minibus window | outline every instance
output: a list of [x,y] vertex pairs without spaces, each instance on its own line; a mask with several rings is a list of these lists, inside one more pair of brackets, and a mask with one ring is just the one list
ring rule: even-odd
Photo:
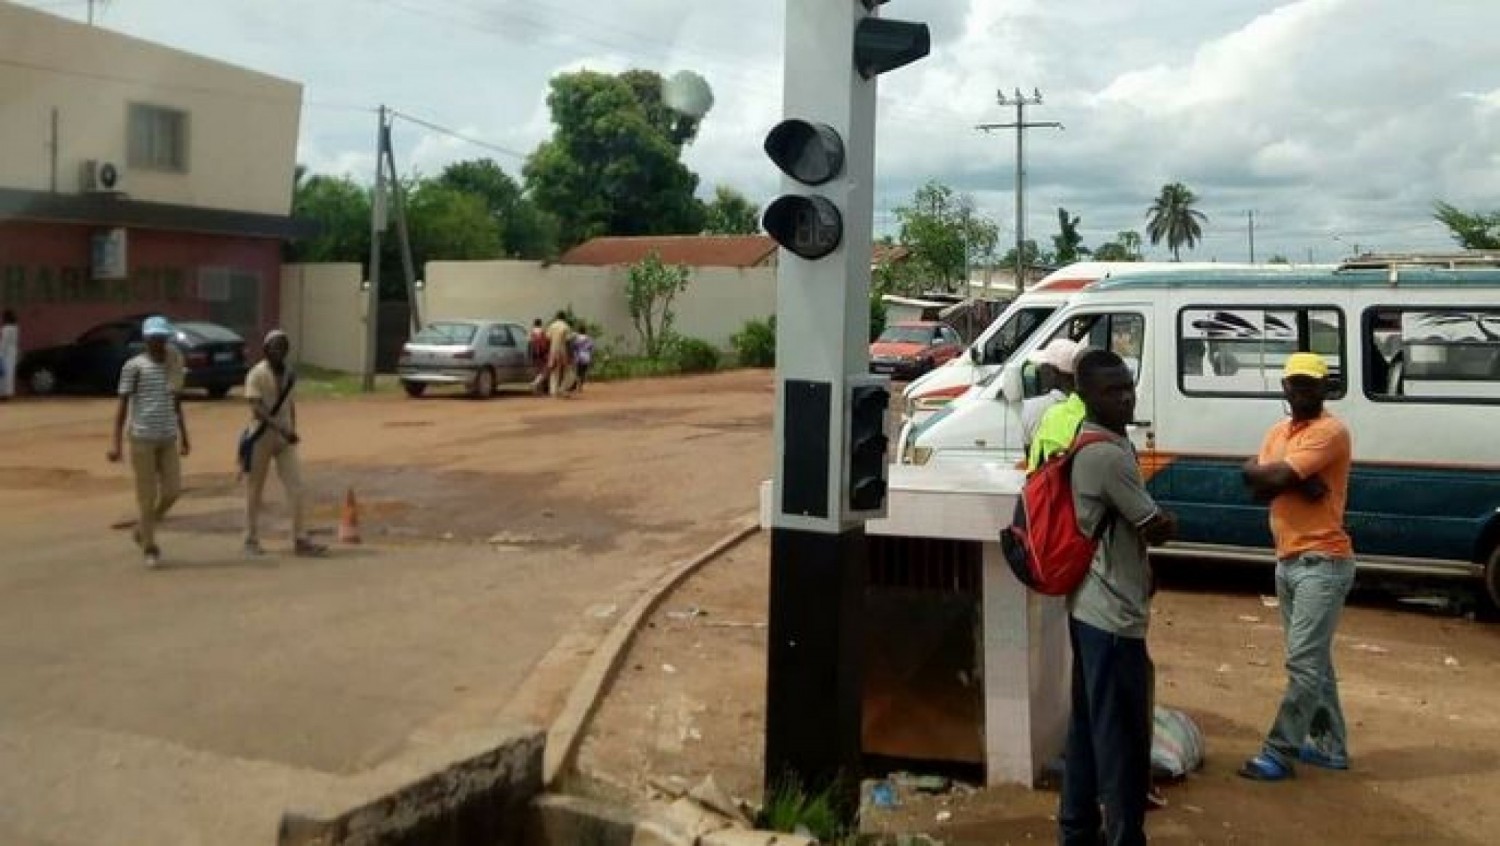
[[1367,310],[1362,321],[1361,343],[1364,365],[1364,390],[1369,399],[1380,401],[1434,402],[1459,404],[1500,403],[1500,309],[1410,306],[1406,307],[1378,307]]
[[1043,308],[1027,308],[1018,311],[998,329],[984,348],[983,364],[1002,364],[1008,361],[1018,347],[1028,339],[1051,316],[1055,309],[1050,307]]
[[1178,385],[1185,395],[1276,397],[1281,396],[1281,372],[1287,356],[1300,351],[1316,352],[1328,362],[1330,371],[1330,397],[1337,398],[1345,394],[1344,328],[1342,311],[1332,308],[1263,307],[1230,305],[1183,308],[1178,320]]

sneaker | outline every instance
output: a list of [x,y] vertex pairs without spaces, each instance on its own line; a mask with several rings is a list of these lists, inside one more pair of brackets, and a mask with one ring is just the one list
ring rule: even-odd
[[1299,760],[1303,763],[1324,769],[1344,771],[1349,769],[1349,761],[1346,755],[1341,755],[1324,752],[1311,742],[1303,745],[1299,751]]
[[299,539],[294,546],[294,554],[299,557],[323,557],[327,552],[327,547],[304,539]]
[[247,558],[259,558],[264,556],[266,553],[258,541],[253,540],[244,542],[243,553]]
[[145,550],[144,557],[144,564],[147,569],[155,569],[159,567],[160,563],[160,550],[153,546]]

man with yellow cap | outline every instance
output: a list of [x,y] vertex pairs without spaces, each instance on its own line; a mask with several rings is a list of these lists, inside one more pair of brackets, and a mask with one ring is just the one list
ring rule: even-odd
[[1286,638],[1287,690],[1260,753],[1246,761],[1239,774],[1253,780],[1278,781],[1294,776],[1294,761],[1334,770],[1348,769],[1347,730],[1340,704],[1332,652],[1335,629],[1355,574],[1354,552],[1344,522],[1352,455],[1352,439],[1346,426],[1323,408],[1329,390],[1328,365],[1317,353],[1301,352],[1288,356],[1281,383],[1291,417],[1276,424],[1266,436],[1258,456],[1244,463],[1243,478],[1254,497],[1270,503],[1270,525],[1278,561],[1275,581]]

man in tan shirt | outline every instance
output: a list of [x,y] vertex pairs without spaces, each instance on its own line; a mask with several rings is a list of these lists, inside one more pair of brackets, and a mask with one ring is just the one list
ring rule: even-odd
[[277,328],[268,333],[264,342],[264,359],[247,374],[245,393],[251,409],[252,423],[246,435],[254,440],[250,451],[247,484],[245,553],[252,557],[264,554],[259,541],[259,520],[266,478],[273,461],[285,491],[290,514],[294,554],[301,556],[316,556],[324,553],[326,548],[309,540],[304,531],[301,475],[297,447],[300,440],[296,430],[295,404],[291,396],[296,376],[285,362],[290,348],[289,337]]
[[574,387],[570,342],[573,331],[566,318],[566,312],[559,311],[555,318],[545,331],[548,344],[548,355],[549,393],[556,398],[565,397]]

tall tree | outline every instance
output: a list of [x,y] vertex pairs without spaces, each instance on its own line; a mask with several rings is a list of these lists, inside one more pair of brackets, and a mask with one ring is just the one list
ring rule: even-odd
[[450,186],[439,180],[412,180],[409,188],[407,208],[413,254],[419,274],[426,263],[435,260],[467,260],[500,258],[503,254],[500,225],[492,216],[482,197]]
[[1082,217],[1075,215],[1070,217],[1066,209],[1060,206],[1057,210],[1059,225],[1059,234],[1052,237],[1055,249],[1054,260],[1059,265],[1070,264],[1089,254],[1090,250],[1082,245],[1083,238],[1079,230]]
[[1123,230],[1116,233],[1116,240],[1130,255],[1129,261],[1142,261],[1142,240],[1140,234],[1134,230]]
[[758,209],[749,199],[734,189],[724,185],[718,185],[715,189],[714,199],[706,205],[704,232],[708,234],[731,235],[744,235],[757,233],[760,229]]
[[1478,250],[1489,250],[1500,249],[1500,211],[1487,214],[1480,212],[1466,213],[1445,202],[1434,202],[1435,218],[1450,230],[1451,237],[1465,249]]
[[295,262],[365,262],[368,258],[370,239],[370,221],[371,207],[369,191],[348,178],[317,175],[305,177],[305,172],[299,167],[292,208],[292,216],[316,223],[320,230],[314,237],[289,244],[286,253],[287,260]]
[[1130,250],[1122,244],[1116,241],[1112,241],[1102,244],[1093,250],[1092,257],[1099,261],[1122,262],[1131,262],[1136,260]]
[[550,215],[542,211],[524,196],[520,185],[493,160],[487,158],[452,163],[438,176],[437,183],[481,198],[500,229],[503,255],[514,258],[543,259],[555,257],[557,253],[557,221]]
[[1207,216],[1193,207],[1199,198],[1187,187],[1178,181],[1163,186],[1160,193],[1148,210],[1147,234],[1153,246],[1165,239],[1175,261],[1180,261],[1180,249],[1184,244],[1190,249],[1194,248],[1202,236],[1201,224],[1207,222]]
[[959,283],[966,282],[969,268],[976,261],[992,255],[998,239],[998,229],[994,223],[977,216],[972,196],[956,193],[948,186],[932,181],[917,190],[910,205],[899,207],[894,211],[899,223],[899,240],[912,251],[912,259],[931,280],[950,292]]
[[[1031,239],[1026,239],[1023,244],[1024,256],[1023,254],[1024,264],[1028,267],[1036,265],[1050,265],[1053,261],[1053,256],[1041,251],[1035,241]],[[1014,268],[1017,263],[1016,251],[1014,247],[1007,251],[998,264],[1003,268]]]
[[704,225],[704,207],[694,196],[699,178],[680,161],[681,149],[695,137],[699,119],[675,114],[662,101],[660,76],[647,71],[633,71],[617,76],[582,70],[553,77],[547,101],[555,127],[552,138],[540,144],[523,169],[528,191],[537,206],[559,219],[560,245],[564,249],[596,235],[638,235],[699,233]]

